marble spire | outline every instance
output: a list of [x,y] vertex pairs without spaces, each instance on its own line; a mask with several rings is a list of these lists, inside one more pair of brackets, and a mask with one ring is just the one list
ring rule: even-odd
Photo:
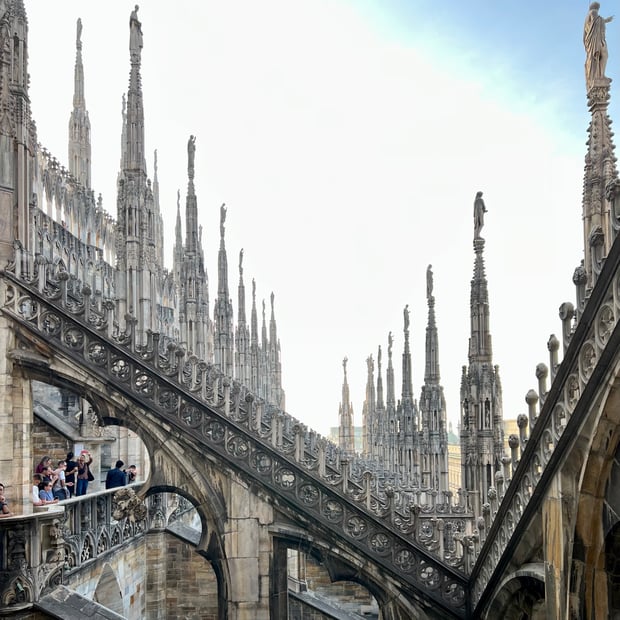
[[70,173],[85,187],[91,189],[91,145],[90,141],[91,129],[88,112],[86,108],[84,89],[84,71],[82,59],[82,22],[79,18],[77,22],[76,45],[76,56],[74,72],[74,83],[73,106],[69,122],[68,165]]

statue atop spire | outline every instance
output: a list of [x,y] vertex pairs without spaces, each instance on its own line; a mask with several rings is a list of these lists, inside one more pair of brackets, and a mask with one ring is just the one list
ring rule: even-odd
[[592,2],[584,24],[583,39],[586,55],[585,65],[586,93],[592,120],[588,128],[587,151],[585,162],[583,190],[582,213],[584,232],[584,266],[586,273],[585,295],[594,287],[617,233],[618,216],[617,211],[617,197],[618,177],[611,119],[608,114],[611,79],[604,75],[609,54],[605,37],[606,24],[612,21],[612,17],[604,18],[599,15],[600,2]]
[[243,255],[244,251],[245,250],[241,249],[239,255],[239,268],[240,280],[243,276],[243,264],[242,266],[243,260]]
[[426,276],[427,284],[427,300],[429,300],[433,297],[432,292],[433,294],[433,278],[432,265],[429,264],[427,268]]
[[225,203],[223,203],[220,208],[220,235],[222,240],[224,239],[225,233],[225,228],[226,210]]
[[143,46],[143,37],[141,23],[138,19],[137,13],[139,9],[139,5],[136,5],[130,16],[130,51],[131,59],[139,61],[141,57],[141,50]]
[[478,191],[474,203],[474,239],[479,239],[481,230],[484,225],[484,215],[487,211],[484,201],[482,197],[483,193],[482,191]]
[[605,75],[605,71],[608,57],[608,52],[605,34],[606,24],[613,20],[613,16],[605,18],[599,15],[600,2],[592,2],[589,7],[589,11],[584,24],[583,40],[586,53],[585,70],[586,86],[587,92],[595,85],[595,81],[600,79],[609,80]]
[[196,146],[195,145],[196,141],[196,137],[193,135],[191,135],[188,141],[187,150],[188,148],[188,178],[192,181],[194,178],[194,166]]
[[347,372],[346,365],[347,367],[348,358],[345,356],[342,363],[343,365],[344,374],[345,380],[346,381]]
[[77,23],[76,45],[77,50],[81,50],[82,48],[81,33],[82,35],[82,25],[81,18],[78,18]]
[[408,332],[410,322],[408,304],[405,307],[403,312],[404,316],[404,332]]

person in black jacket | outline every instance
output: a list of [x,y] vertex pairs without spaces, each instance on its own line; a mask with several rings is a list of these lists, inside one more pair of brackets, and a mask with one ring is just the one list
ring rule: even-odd
[[121,460],[117,460],[114,468],[109,470],[106,476],[106,480],[105,485],[106,489],[109,489],[124,486],[126,485],[127,479],[125,472],[121,469],[125,463]]

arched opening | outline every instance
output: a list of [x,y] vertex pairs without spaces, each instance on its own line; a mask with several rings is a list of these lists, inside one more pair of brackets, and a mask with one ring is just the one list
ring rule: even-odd
[[379,607],[376,599],[366,587],[352,580],[344,578],[333,581],[328,568],[312,555],[299,550],[288,549],[287,562],[289,599],[288,604],[288,613],[291,618],[311,617],[312,611],[327,610],[336,617],[360,617],[372,620],[379,620]]
[[226,590],[219,552],[210,543],[206,550],[198,550],[199,543],[207,532],[202,531],[206,526],[204,517],[189,499],[171,490],[161,491],[155,488],[149,491],[148,502],[151,526],[147,534],[147,592],[155,593],[147,602],[147,607],[159,605],[159,609],[165,609],[164,617],[193,617],[226,619]]
[[116,576],[110,565],[106,564],[104,567],[93,596],[93,600],[98,603],[122,616],[124,614],[122,592]]
[[502,583],[486,615],[489,620],[500,618],[504,620],[543,620],[547,617],[545,605],[544,571],[541,564],[537,565],[528,565],[511,576]]
[[[73,454],[76,460],[82,451],[86,451],[92,458],[91,470],[94,480],[90,481],[88,487],[90,491],[104,490],[106,473],[114,467],[117,460],[123,460],[125,470],[134,464],[136,473],[135,481],[148,479],[150,468],[150,462],[145,444],[139,436],[127,427],[116,424],[106,424],[93,404],[68,387],[53,385],[32,379],[31,384],[33,409],[33,439],[32,448],[33,470],[43,457],[50,456],[54,467],[69,454]],[[69,476],[68,485],[74,484],[74,480]],[[72,494],[75,488],[71,488]]]
[[608,609],[609,617],[613,620],[620,620],[620,520],[619,516],[620,512],[620,446],[614,454],[613,463],[607,484],[605,500],[603,510],[603,525],[605,532],[604,546],[605,558],[604,564],[607,579]]

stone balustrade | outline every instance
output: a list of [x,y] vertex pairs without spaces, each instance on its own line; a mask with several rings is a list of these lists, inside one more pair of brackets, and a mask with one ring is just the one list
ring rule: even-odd
[[112,552],[131,539],[143,535],[147,528],[147,509],[134,493],[140,484],[124,487],[121,495],[117,495],[118,489],[92,493],[61,502],[42,509],[35,509],[33,514],[7,517],[0,520],[0,549],[5,550],[0,556],[0,614],[13,613],[29,607],[47,593],[63,583],[70,574],[81,569],[91,561]]

